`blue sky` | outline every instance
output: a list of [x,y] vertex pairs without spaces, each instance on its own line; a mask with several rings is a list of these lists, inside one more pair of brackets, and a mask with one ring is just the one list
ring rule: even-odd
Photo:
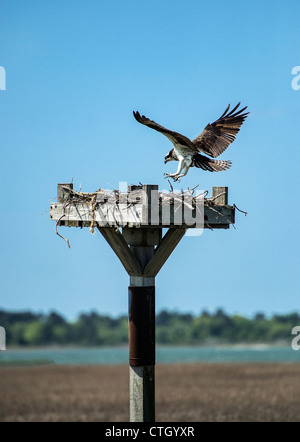
[[170,0],[146,2],[133,1],[32,1],[2,0],[0,8],[0,65],[6,69],[6,90],[0,90],[1,202],[1,227],[0,308],[11,310],[58,311],[69,318],[75,318],[79,312],[93,309],[114,315],[126,313],[128,276],[100,234],[90,235],[89,229],[61,228],[61,232],[70,238],[71,250],[57,235],[46,211],[56,196],[56,183],[74,181],[74,188],[92,193],[100,187],[113,189],[119,182],[157,184],[163,189],[168,188],[162,173],[175,171],[176,163],[164,165],[163,158],[172,146],[165,137],[138,124],[132,116],[132,110],[138,110],[156,121],[193,139],[223,112],[228,103],[234,104],[239,101],[248,106],[251,113],[236,140],[220,158],[232,160],[234,166],[228,171],[216,175],[193,168],[179,185],[211,190],[211,186],[229,186],[229,201],[248,212],[248,216],[236,213],[236,230],[205,231],[201,237],[185,237],[162,269],[156,280],[157,310],[166,309],[198,313],[205,309],[213,311],[220,306],[230,313],[250,315],[260,310],[266,313],[299,311],[299,230],[297,224],[300,216],[299,195],[299,134],[300,92],[292,89],[292,67],[300,65],[300,3],[296,0],[262,2]]

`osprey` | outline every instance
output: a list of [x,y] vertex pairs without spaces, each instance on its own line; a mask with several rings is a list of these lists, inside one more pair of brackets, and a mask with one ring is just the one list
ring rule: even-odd
[[188,138],[181,134],[170,130],[145,117],[140,115],[139,112],[133,112],[134,117],[138,122],[151,128],[163,134],[173,143],[174,147],[165,157],[165,164],[170,161],[179,161],[178,169],[175,174],[165,173],[166,178],[171,177],[175,181],[180,181],[179,179],[187,174],[190,167],[195,167],[212,172],[217,172],[228,169],[232,166],[230,161],[218,160],[211,159],[199,153],[200,152],[204,153],[213,158],[217,157],[226,150],[226,149],[234,140],[249,112],[243,113],[247,107],[237,110],[240,105],[240,101],[229,113],[230,106],[229,104],[223,114],[212,124],[208,124],[199,136],[192,141]]

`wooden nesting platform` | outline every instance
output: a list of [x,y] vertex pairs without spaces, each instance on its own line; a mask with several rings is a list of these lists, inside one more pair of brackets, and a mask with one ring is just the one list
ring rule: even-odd
[[[100,189],[92,194],[73,191],[73,184],[58,184],[57,201],[50,204],[50,219],[56,221],[58,226],[79,227],[89,227],[92,232],[97,228],[117,255],[129,276],[154,278],[189,228],[228,229],[235,221],[235,207],[228,205],[228,187],[212,187],[212,198],[203,198],[203,194],[195,197],[192,192],[178,193],[171,192],[167,193],[159,192],[158,185],[129,186],[127,195],[117,191],[107,191]],[[197,222],[187,224],[185,209],[189,209],[190,215],[200,215]],[[163,237],[163,228],[169,229]]]
[[[58,184],[57,201],[50,204],[50,219],[56,221],[56,226],[89,227],[92,232],[97,228],[118,257],[130,277],[128,304],[129,312],[130,417],[131,422],[155,422],[155,414],[155,277],[189,228],[228,229],[235,221],[235,206],[228,205],[228,187],[213,187],[211,199],[204,195],[196,195],[194,191],[176,192],[160,192],[157,185],[129,186],[127,192],[99,190],[93,193],[75,192],[72,184]],[[168,229],[163,237],[163,228]]]
[[[72,227],[111,227],[148,228],[181,228],[185,229],[199,227],[213,229],[228,229],[235,221],[235,207],[228,205],[228,187],[213,187],[211,198],[198,198],[187,192],[183,193],[161,193],[156,185],[129,186],[127,195],[116,191],[106,191],[101,189],[93,193],[74,192],[72,184],[58,184],[57,201],[50,204],[50,219],[57,221],[57,225]],[[192,218],[187,225],[185,211],[192,207],[190,214],[195,219],[196,215],[200,215],[202,222],[192,223]]]

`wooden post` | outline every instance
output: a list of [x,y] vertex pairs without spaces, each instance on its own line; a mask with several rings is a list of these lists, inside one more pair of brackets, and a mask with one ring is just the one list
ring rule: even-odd
[[58,203],[64,203],[64,202],[69,199],[70,193],[68,190],[68,189],[72,190],[73,188],[73,183],[59,183],[57,186],[57,199]]
[[215,204],[218,205],[228,205],[228,187],[216,187],[216,186],[212,188],[212,198]]

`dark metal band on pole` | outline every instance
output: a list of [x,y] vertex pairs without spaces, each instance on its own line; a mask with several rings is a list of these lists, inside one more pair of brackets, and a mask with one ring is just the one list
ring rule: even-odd
[[130,422],[155,422],[155,293],[154,278],[148,278],[153,281],[150,281],[145,278],[138,278],[130,277],[131,283],[129,290],[129,365],[130,413]]
[[130,286],[129,289],[129,365],[132,367],[155,365],[155,286],[137,287]]

